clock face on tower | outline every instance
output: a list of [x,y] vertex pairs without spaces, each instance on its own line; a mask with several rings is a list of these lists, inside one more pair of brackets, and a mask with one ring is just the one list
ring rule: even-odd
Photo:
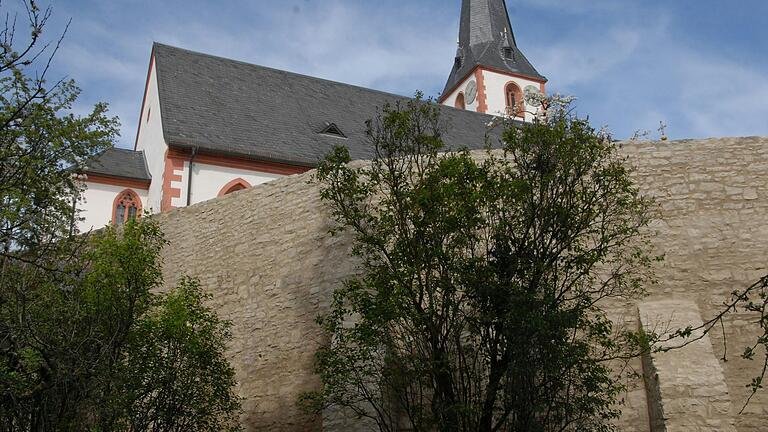
[[473,80],[468,83],[465,91],[466,97],[466,104],[470,104],[474,103],[477,95],[477,85],[476,81]]
[[541,92],[538,87],[531,85],[527,85],[524,90],[526,101],[529,105],[536,107],[540,107],[541,103],[540,96]]

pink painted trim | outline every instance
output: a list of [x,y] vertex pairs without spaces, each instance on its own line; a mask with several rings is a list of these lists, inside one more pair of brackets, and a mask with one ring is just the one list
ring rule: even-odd
[[233,180],[228,183],[222,188],[218,194],[218,197],[221,197],[230,193],[235,192],[239,190],[251,188],[252,187],[248,182],[241,178],[238,178]]
[[486,113],[488,109],[487,102],[487,98],[485,85],[484,80],[483,70],[478,67],[475,71],[475,75],[478,91],[477,99],[478,101],[478,106],[477,111],[481,113]]

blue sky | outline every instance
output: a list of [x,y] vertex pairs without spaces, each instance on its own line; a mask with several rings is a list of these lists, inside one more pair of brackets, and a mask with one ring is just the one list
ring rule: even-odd
[[[53,0],[54,19],[49,28],[49,37],[62,30],[67,19],[72,18],[71,28],[54,65],[53,75],[73,77],[84,91],[75,110],[83,112],[96,101],[107,101],[123,125],[120,146],[132,147],[152,41],[157,41],[202,52],[405,95],[422,89],[428,96],[440,93],[450,70],[458,31],[460,0],[108,0]],[[507,0],[518,44],[539,71],[549,78],[548,91],[576,96],[578,113],[590,116],[595,126],[607,125],[617,138],[627,138],[638,130],[656,131],[661,120],[668,124],[667,132],[673,139],[718,136],[768,135],[768,0]]]

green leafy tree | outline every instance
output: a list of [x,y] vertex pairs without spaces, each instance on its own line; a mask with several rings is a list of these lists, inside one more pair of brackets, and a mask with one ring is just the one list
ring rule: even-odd
[[[60,242],[71,234],[77,216],[76,209],[82,186],[73,173],[84,166],[95,155],[111,146],[118,132],[118,119],[107,117],[107,104],[97,104],[89,115],[75,116],[70,111],[80,91],[71,80],[48,81],[49,68],[62,40],[47,43],[43,38],[43,32],[51,15],[51,8],[41,9],[35,1],[26,0],[20,3],[25,7],[27,30],[26,36],[15,24],[23,21],[7,10],[8,17],[5,28],[0,33],[0,267],[9,260],[34,262],[36,257],[55,253],[55,249],[66,245]],[[25,254],[14,253],[20,249],[24,250]]]
[[490,152],[479,162],[466,151],[445,151],[438,108],[418,99],[404,104],[386,105],[368,125],[368,135],[376,154],[369,166],[351,167],[348,152],[340,147],[317,168],[322,198],[329,205],[339,230],[354,236],[354,253],[360,260],[364,276],[351,279],[336,291],[330,312],[318,320],[331,341],[317,354],[317,370],[322,380],[322,390],[304,395],[301,402],[313,409],[340,408],[374,422],[382,432],[404,428],[417,431],[611,431],[611,421],[619,415],[615,402],[624,385],[610,365],[649,347],[643,335],[616,330],[598,304],[608,298],[637,298],[652,278],[650,248],[643,230],[651,218],[650,202],[641,196],[612,139],[592,128],[586,120],[571,116],[566,106],[550,105],[545,116],[522,128],[508,125],[501,138],[502,151]]
[[234,372],[225,356],[225,344],[230,338],[228,322],[221,321],[204,303],[208,298],[193,280],[186,279],[174,290],[163,296],[151,293],[162,283],[158,254],[165,243],[156,224],[148,222],[129,222],[119,233],[112,228],[92,239],[94,243],[52,278],[46,269],[25,264],[10,267],[13,283],[2,287],[4,295],[0,318],[9,348],[0,359],[0,408],[3,430],[81,430],[152,431],[198,430],[203,431],[238,430],[239,399],[234,393]]
[[135,320],[149,310],[153,301],[150,291],[162,282],[157,256],[164,243],[157,227],[151,224],[129,224],[121,234],[110,228],[102,235],[92,238],[92,245],[79,250],[54,273],[48,269],[60,263],[55,256],[51,262],[36,261],[44,266],[21,263],[7,265],[0,293],[0,326],[4,350],[0,355],[0,417],[6,431],[81,430],[93,421],[92,416],[100,411],[105,397],[113,391],[117,368],[126,356],[126,348]]
[[202,292],[195,280],[185,279],[169,294],[153,294],[162,284],[159,254],[165,242],[156,223],[149,220],[130,222],[119,230],[110,227],[98,235],[56,274],[44,267],[23,263],[8,267],[8,282],[1,287],[0,321],[5,349],[0,356],[0,430],[14,431],[83,430],[106,431],[238,431],[239,399],[235,394],[234,372],[225,355],[226,344],[231,338],[228,322],[220,320],[205,303],[210,297]]
[[118,394],[122,398],[128,398],[129,404],[117,404],[126,410],[122,416],[129,431],[239,431],[240,400],[233,392],[235,383],[234,372],[225,356],[226,344],[231,338],[230,323],[220,319],[204,302],[211,299],[211,295],[203,293],[197,280],[186,278],[169,294],[160,299],[158,307],[138,321],[127,350],[129,355],[122,367],[122,374],[125,379]]
[[230,340],[229,323],[219,319],[205,303],[208,299],[193,280],[185,279],[167,295],[154,294],[162,285],[160,252],[166,243],[158,226],[154,221],[132,221],[119,230],[110,227],[94,235],[78,235],[74,230],[82,186],[75,174],[95,155],[112,145],[117,133],[118,119],[108,117],[105,104],[98,104],[88,116],[74,116],[70,110],[80,92],[72,81],[48,82],[48,69],[62,39],[48,43],[41,39],[52,9],[41,9],[34,0],[21,1],[29,28],[26,39],[14,40],[24,33],[16,28],[17,19],[10,13],[4,31],[0,31],[0,431],[217,431],[238,430],[239,400],[234,393],[234,373],[225,356],[225,345]]

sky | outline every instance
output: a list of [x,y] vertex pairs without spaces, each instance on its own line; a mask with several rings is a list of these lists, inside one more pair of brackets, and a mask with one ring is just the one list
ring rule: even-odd
[[[438,96],[452,67],[459,24],[461,0],[38,0],[53,7],[53,17],[46,30],[47,38],[56,38],[71,18],[71,25],[52,66],[51,77],[72,77],[83,90],[73,111],[84,114],[97,102],[107,102],[123,124],[119,147],[133,146],[153,41],[266,66],[409,96],[420,90],[429,96]],[[575,96],[577,114],[589,117],[595,127],[607,126],[617,139],[628,138],[638,131],[649,131],[656,138],[661,120],[667,125],[666,134],[673,139],[759,135],[768,136],[768,0],[507,0],[517,44],[540,73],[548,78],[547,93]],[[21,0],[7,0],[1,4],[5,12]]]

